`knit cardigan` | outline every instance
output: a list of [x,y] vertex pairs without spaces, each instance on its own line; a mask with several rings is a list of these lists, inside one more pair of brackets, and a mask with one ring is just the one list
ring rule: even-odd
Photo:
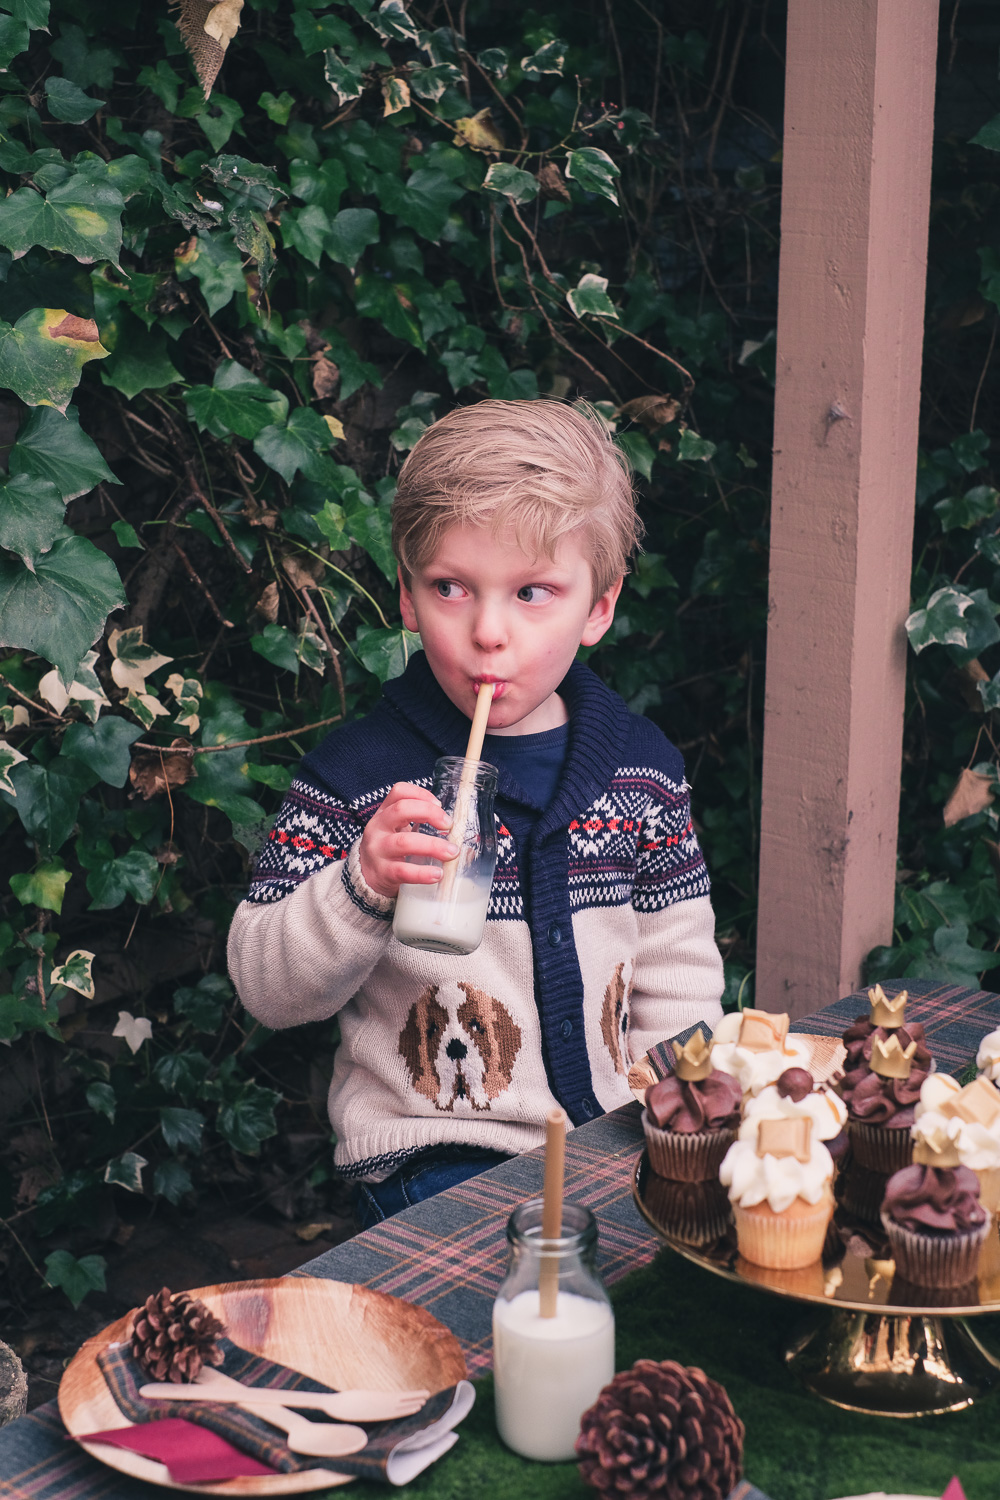
[[247,1011],[273,1029],[339,1015],[341,1036],[328,1099],[338,1167],[346,1177],[380,1181],[417,1150],[450,1142],[517,1154],[543,1142],[545,1115],[558,1101],[574,1126],[630,1100],[628,1066],[652,1045],[698,1021],[712,1025],[721,1014],[722,965],[715,941],[708,875],[692,823],[681,755],[652,723],[636,715],[585,666],[574,664],[559,690],[571,716],[567,759],[554,800],[541,810],[501,768],[496,803],[499,854],[483,943],[466,957],[404,947],[392,935],[393,903],[369,888],[360,870],[359,835],[394,783],[403,780],[430,787],[436,758],[463,753],[470,721],[445,697],[420,652],[367,717],[338,728],[304,759],[259,858],[249,893],[236,912],[228,945],[231,974]]

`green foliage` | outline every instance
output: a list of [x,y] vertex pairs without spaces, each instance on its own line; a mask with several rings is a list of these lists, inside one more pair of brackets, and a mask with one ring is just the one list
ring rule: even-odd
[[[692,28],[683,7],[627,4],[610,13],[471,7],[465,37],[403,0],[282,6],[249,0],[208,104],[170,21],[137,30],[128,6],[21,0],[0,23],[0,169],[4,175],[0,381],[12,444],[0,507],[0,809],[10,883],[0,913],[0,1037],[46,1090],[54,1140],[41,1190],[13,1143],[0,1149],[24,1182],[25,1236],[70,1235],[73,1267],[87,1266],[125,1193],[171,1204],[278,1162],[294,1126],[308,1120],[319,1163],[330,1156],[324,1105],[297,1033],[282,1043],[244,1016],[224,976],[227,924],[297,761],[336,720],[365,712],[419,644],[399,621],[390,533],[395,475],[422,432],[456,401],[582,397],[598,405],[639,476],[648,548],[626,583],[613,633],[587,656],[636,711],[650,713],[684,749],[710,865],[732,1000],[751,1001],[773,346],[779,132],[766,5],[745,30],[718,7]],[[982,540],[992,515],[980,448],[968,442],[949,459],[947,535]],[[961,619],[965,650],[995,625],[978,575]],[[742,77],[741,58],[775,97],[719,96],[716,80]],[[50,1280],[81,1296],[99,1283],[58,1260]],[[967,919],[966,946],[977,952],[993,929]],[[43,1101],[33,1098],[15,1123],[35,1126]],[[700,140],[698,159],[677,152],[679,140]]]

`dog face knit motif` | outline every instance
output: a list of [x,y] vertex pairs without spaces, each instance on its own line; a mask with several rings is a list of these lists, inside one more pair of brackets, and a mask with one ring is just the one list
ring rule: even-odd
[[547,809],[537,808],[502,769],[497,798],[498,861],[483,944],[467,957],[429,953],[399,945],[390,930],[394,904],[369,889],[361,873],[357,847],[365,824],[397,780],[430,786],[437,756],[462,753],[469,723],[441,692],[421,653],[366,718],[337,730],[304,760],[261,853],[248,897],[237,910],[230,938],[230,969],[245,1007],[271,1029],[340,1014],[341,1037],[328,1102],[343,1174],[372,1181],[387,1176],[415,1151],[436,1144],[467,1144],[513,1154],[542,1144],[545,1114],[557,1100],[575,1124],[630,1100],[627,1069],[649,1046],[698,1021],[711,1025],[721,1013],[722,966],[714,940],[707,870],[693,829],[681,756],[651,723],[636,716],[584,666],[574,666],[559,690],[570,712],[570,747],[559,786]]

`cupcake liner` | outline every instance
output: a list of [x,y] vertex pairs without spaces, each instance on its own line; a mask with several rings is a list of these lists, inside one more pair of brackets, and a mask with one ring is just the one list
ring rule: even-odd
[[732,1128],[686,1134],[682,1132],[658,1129],[649,1118],[648,1111],[643,1110],[642,1120],[650,1166],[658,1176],[676,1181],[689,1182],[705,1182],[716,1178],[723,1158],[736,1137],[737,1131]]
[[1000,1168],[995,1167],[986,1169],[974,1169],[980,1185],[980,1203],[995,1216],[1000,1210]]
[[729,1228],[730,1216],[728,1196],[719,1181],[690,1182],[671,1180],[651,1174],[647,1181],[644,1201],[647,1208],[666,1234],[698,1248],[713,1243],[724,1236]]
[[791,1209],[783,1214],[776,1214],[766,1202],[750,1207],[732,1204],[739,1251],[745,1260],[769,1269],[796,1269],[804,1267],[821,1258],[828,1225],[833,1213],[833,1195],[821,1199],[817,1205],[808,1205],[804,1200],[796,1199]]
[[975,1279],[962,1285],[946,1288],[942,1287],[920,1286],[897,1274],[893,1278],[890,1289],[890,1300],[891,1304],[918,1307],[940,1308],[977,1306],[980,1300],[979,1285]]
[[848,1214],[872,1224],[880,1223],[881,1208],[888,1176],[884,1173],[870,1171],[852,1160],[841,1175],[837,1187],[838,1198],[843,1208]]
[[976,1279],[981,1248],[990,1231],[990,1217],[982,1226],[949,1234],[919,1233],[897,1223],[884,1210],[881,1216],[896,1266],[896,1274],[905,1281],[930,1288],[956,1288]]
[[848,1127],[853,1156],[857,1163],[868,1170],[889,1175],[911,1164],[913,1143],[909,1126],[895,1127],[869,1124],[851,1120]]

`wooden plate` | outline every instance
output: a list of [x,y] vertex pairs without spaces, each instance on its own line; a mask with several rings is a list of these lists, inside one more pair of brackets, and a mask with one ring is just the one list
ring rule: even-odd
[[[457,1338],[425,1309],[392,1296],[355,1285],[320,1278],[288,1277],[217,1285],[191,1290],[226,1324],[229,1338],[243,1348],[294,1368],[337,1389],[353,1387],[387,1391],[417,1388],[439,1391],[466,1377],[466,1364]],[[123,1340],[130,1313],[84,1343],[64,1373],[58,1395],[60,1414],[70,1435],[132,1426],[114,1402],[97,1363],[97,1355],[111,1343]],[[349,1483],[351,1478],[325,1469],[310,1469],[296,1473],[240,1477],[216,1483],[185,1485],[172,1482],[166,1467],[153,1459],[105,1444],[83,1444],[92,1457],[121,1472],[168,1488],[215,1495],[289,1495]]]

